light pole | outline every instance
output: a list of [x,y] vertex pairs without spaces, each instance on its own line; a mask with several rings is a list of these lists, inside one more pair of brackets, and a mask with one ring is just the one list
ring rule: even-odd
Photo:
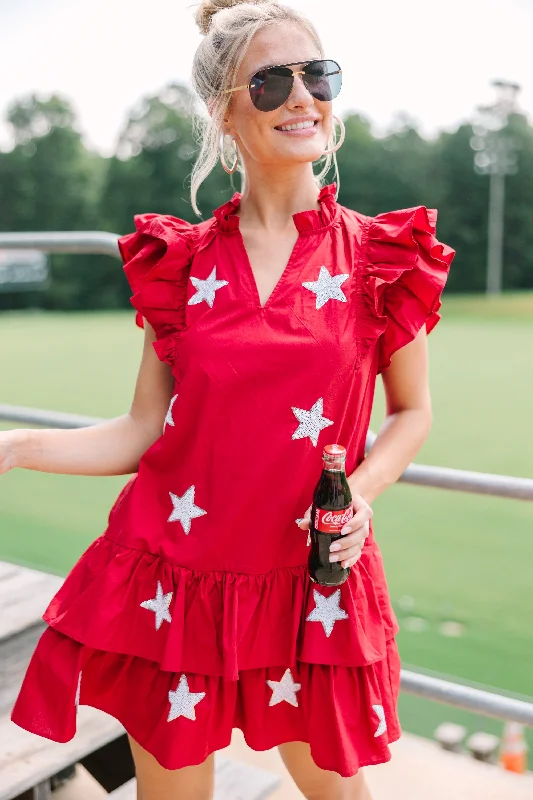
[[487,268],[486,287],[487,293],[500,293],[502,289],[504,227],[505,189],[505,175],[515,174],[517,170],[516,151],[515,143],[506,130],[509,116],[516,108],[516,97],[520,89],[519,84],[501,80],[494,80],[491,85],[495,87],[497,94],[496,102],[491,105],[478,106],[479,117],[472,127],[474,134],[471,138],[470,145],[476,152],[474,159],[474,170],[480,174],[490,175],[489,200]]

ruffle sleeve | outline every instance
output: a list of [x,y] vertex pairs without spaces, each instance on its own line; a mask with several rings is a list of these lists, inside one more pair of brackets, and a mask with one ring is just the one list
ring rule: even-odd
[[126,277],[133,292],[130,302],[137,312],[135,320],[138,327],[144,327],[143,318],[153,327],[156,335],[154,348],[161,360],[171,361],[172,337],[185,327],[185,307],[188,277],[198,232],[197,226],[177,217],[152,213],[134,215],[135,231],[119,238],[118,245]]
[[378,374],[390,365],[393,353],[414,339],[425,323],[428,335],[440,319],[441,295],[447,280],[455,250],[436,239],[437,210],[420,206],[383,213],[371,218],[368,226],[362,280],[362,293],[366,308],[362,351],[371,347],[378,340]]

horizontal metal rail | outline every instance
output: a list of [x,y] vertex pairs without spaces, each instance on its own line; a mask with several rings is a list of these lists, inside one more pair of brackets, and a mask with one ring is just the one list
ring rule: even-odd
[[99,231],[74,232],[66,231],[63,232],[0,233],[0,249],[34,249],[42,252],[57,253],[100,254],[108,255],[120,258],[117,241],[120,235]]
[[[533,501],[533,479],[522,478],[426,465],[412,463],[404,471],[398,480],[402,482],[445,489],[492,496]],[[78,428],[97,424],[104,419],[24,407],[0,404],[0,420],[56,428]],[[368,432],[366,447],[368,452],[377,436],[373,432]]]
[[94,425],[104,421],[104,418],[98,418],[85,416],[62,412],[50,411],[4,404],[0,404],[0,420],[42,426],[50,428],[72,429],[86,427]]
[[[491,496],[533,501],[533,479],[464,470],[452,468],[411,463],[403,472],[398,481],[417,485]],[[366,453],[370,450],[376,438],[376,434],[369,430],[366,442]]]
[[[520,700],[408,670],[401,669],[401,689],[405,692],[495,718],[520,722],[533,728],[533,703]],[[398,481],[444,489],[533,501],[533,480],[520,478],[417,464],[409,464]],[[103,254],[120,257],[117,244],[118,235],[104,232],[39,232],[35,233],[0,233],[0,247],[17,249],[32,248],[47,252],[70,253]],[[57,428],[73,429],[95,425],[104,419],[4,404],[0,406],[0,420]],[[369,430],[366,442],[366,452],[370,450],[377,436]]]
[[503,720],[516,721],[533,728],[533,703],[524,701],[450,681],[444,680],[417,672],[401,669],[401,689],[405,692],[487,716]]

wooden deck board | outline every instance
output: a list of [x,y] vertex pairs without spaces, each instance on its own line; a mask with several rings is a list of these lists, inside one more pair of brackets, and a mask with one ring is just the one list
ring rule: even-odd
[[64,579],[58,576],[32,569],[0,561],[0,647],[5,640],[36,624],[41,618],[48,603],[63,583]]
[[[215,787],[213,800],[265,800],[281,785],[281,778],[279,774],[248,764],[243,761],[228,757],[217,752],[215,756]],[[136,780],[132,779],[108,796],[113,800],[136,800]]]
[[28,732],[13,723],[7,715],[0,718],[0,800],[11,800],[21,793],[43,781],[124,733],[124,729],[117,720],[101,711],[88,706],[80,706],[78,710],[78,722],[77,733],[70,742],[58,743]]
[[13,723],[10,718],[11,709],[18,694],[25,671],[38,640],[46,626],[42,614],[53,596],[62,584],[63,578],[5,562],[0,561],[0,800],[10,800],[46,781],[53,775],[124,734],[124,728],[117,720],[101,711],[87,706],[79,706],[77,732],[70,742],[58,743],[26,731]]

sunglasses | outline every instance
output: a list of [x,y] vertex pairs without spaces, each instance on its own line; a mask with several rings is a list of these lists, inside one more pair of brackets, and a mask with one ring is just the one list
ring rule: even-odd
[[293,62],[289,64],[277,65],[264,68],[255,73],[247,84],[223,91],[224,94],[248,88],[253,105],[259,110],[267,112],[275,110],[285,103],[292,91],[295,75],[302,75],[303,82],[310,94],[316,99],[322,101],[331,101],[339,94],[342,84],[342,71],[338,63],[333,60],[315,60],[308,62],[300,71],[293,71],[290,67],[303,62]]

